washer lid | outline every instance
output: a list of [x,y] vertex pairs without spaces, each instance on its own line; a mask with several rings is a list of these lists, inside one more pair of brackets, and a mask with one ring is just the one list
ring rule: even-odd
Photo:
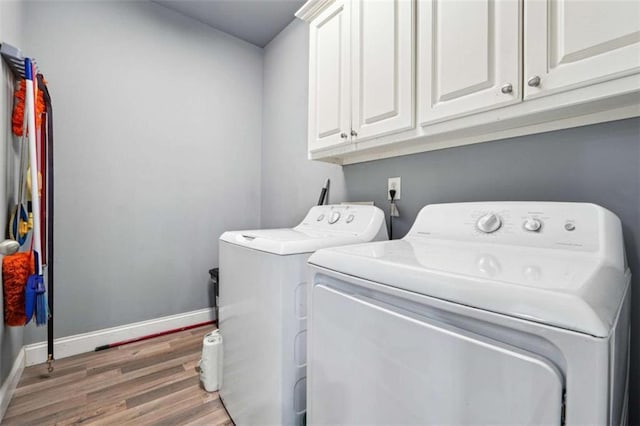
[[225,232],[219,240],[261,251],[267,252],[279,255],[286,255],[306,253],[310,253],[322,248],[341,245],[366,242],[367,240],[352,234],[319,233],[288,228],[281,229],[257,230],[235,231]]
[[235,231],[226,232],[220,237],[221,241],[279,255],[286,255],[310,253],[322,248],[367,242],[375,240],[386,239],[386,229],[384,219],[384,213],[377,207],[366,205],[328,205],[312,207],[299,225],[293,228]]
[[[630,275],[625,263],[619,222],[612,213],[592,205],[586,210],[597,213],[589,228],[594,231],[594,239],[571,232],[570,238],[584,238],[586,242],[582,246],[553,244],[559,238],[551,228],[553,219],[547,219],[547,234],[533,234],[525,229],[505,226],[504,234],[489,238],[473,236],[466,237],[460,232],[453,232],[454,238],[446,238],[441,232],[436,238],[432,235],[443,228],[421,233],[416,231],[423,229],[424,209],[408,235],[401,240],[374,243],[320,250],[310,257],[309,263],[358,278],[465,305],[600,337],[608,336],[627,288]],[[581,217],[577,219],[579,225],[589,218]]]

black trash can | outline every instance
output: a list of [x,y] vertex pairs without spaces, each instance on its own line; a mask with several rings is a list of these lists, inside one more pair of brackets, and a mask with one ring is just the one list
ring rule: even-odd
[[215,310],[216,308],[216,320],[217,318],[217,311],[219,304],[218,305],[219,299],[219,268],[214,268],[209,270],[212,286],[212,290],[214,305]]

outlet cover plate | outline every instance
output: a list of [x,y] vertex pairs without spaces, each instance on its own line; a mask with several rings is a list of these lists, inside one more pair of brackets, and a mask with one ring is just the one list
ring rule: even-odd
[[396,193],[395,200],[400,200],[401,196],[401,177],[391,177],[393,178],[388,178],[388,183],[387,196],[388,200],[392,200],[389,194],[390,189],[395,189]]

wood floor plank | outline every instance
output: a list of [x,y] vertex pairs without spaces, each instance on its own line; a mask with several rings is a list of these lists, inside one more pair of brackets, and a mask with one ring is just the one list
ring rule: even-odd
[[[202,343],[188,338],[178,346],[171,346],[167,351],[166,349],[157,353],[147,353],[138,350],[125,356],[119,354],[113,357],[106,362],[99,364],[94,364],[86,370],[88,375],[98,374],[112,370],[121,369],[124,374],[153,364],[170,360],[183,355],[198,353]],[[118,352],[115,348],[110,351]]]
[[[55,370],[67,368],[72,366],[101,363],[105,361],[103,360],[113,359],[116,353],[126,357],[129,353],[125,352],[116,352],[116,349],[103,350],[103,351],[80,354],[54,361]],[[46,364],[41,364],[27,368],[25,373],[29,370],[39,370],[46,369]]]
[[92,376],[66,387],[61,392],[61,387],[54,387],[41,392],[27,394],[13,399],[10,404],[8,411],[18,414],[23,414],[35,410],[39,410],[43,407],[56,402],[62,402],[67,399],[75,396],[82,395],[102,386],[111,379],[120,375],[120,371],[111,371],[103,374]]
[[150,401],[146,403],[130,409],[104,417],[91,423],[97,425],[111,425],[118,424],[118,425],[136,420],[152,413],[156,416],[161,415],[169,415],[173,410],[173,406],[188,399],[197,399],[201,390],[196,386],[192,386],[163,397]]
[[194,385],[194,383],[198,383],[198,377],[188,377],[186,378],[140,394],[130,398],[126,399],[127,407],[132,408],[158,398],[166,395]]
[[123,373],[128,373],[136,370],[141,369],[158,362],[162,362],[180,357],[185,355],[194,354],[194,353],[199,355],[201,350],[201,343],[197,344],[191,344],[177,348],[173,348],[165,353],[156,356],[143,358],[134,360],[124,363],[121,367]]
[[183,425],[188,426],[216,425],[223,423],[228,420],[228,416],[223,406],[213,410],[187,422]]
[[171,348],[178,348],[186,346],[190,346],[194,344],[202,344],[202,340],[203,340],[202,336],[189,336],[179,340],[174,340],[167,342]]
[[47,374],[45,364],[26,368],[2,424],[64,425],[79,424],[112,425],[176,424],[213,425],[232,424],[217,393],[206,393],[199,382],[199,374],[196,367],[201,355],[202,336],[212,330],[211,325],[103,351],[84,354],[56,361],[55,370],[51,375]]
[[3,426],[8,425],[31,424],[38,424],[55,423],[55,418],[64,418],[69,410],[78,409],[78,407],[83,407],[86,403],[86,396],[81,395],[76,397],[70,398],[62,402],[56,402],[51,404],[29,412],[18,414],[7,412],[2,422]]
[[43,372],[40,368],[32,370],[22,376],[17,388],[19,388],[42,382],[42,379],[51,379],[58,380],[70,375],[77,374],[78,372],[82,372],[86,373],[86,365],[77,365],[55,370],[55,375],[50,373],[45,369]]
[[199,352],[198,357],[191,359],[189,359],[182,363],[183,368],[187,371],[199,371],[198,369],[198,365],[201,357],[199,356],[201,355]]
[[202,416],[202,417],[189,422],[185,425],[194,426],[200,426],[204,425],[213,426],[233,426],[233,423],[229,417],[224,407],[222,407],[209,413]]
[[207,334],[217,329],[216,328],[215,326],[206,326],[204,327],[203,327],[191,330],[190,333],[195,336],[199,336],[202,339]]
[[201,418],[214,411],[222,409],[222,402],[218,399],[204,404],[200,403],[176,412],[170,416],[163,419],[162,423],[169,425],[182,425]]
[[40,392],[46,389],[62,386],[66,384],[74,383],[85,378],[86,376],[86,369],[72,374],[68,374],[60,377],[53,375],[49,377],[43,376],[39,377],[33,381],[32,378],[26,378],[29,383],[21,384],[16,390],[13,397],[16,398],[28,394]]
[[157,379],[153,381],[141,383],[131,387],[123,389],[121,393],[110,393],[101,398],[96,399],[92,397],[88,398],[89,403],[94,403],[98,405],[102,403],[109,402],[116,400],[126,400],[141,394],[149,392],[180,381],[192,376],[187,371],[183,371],[167,377]]
[[[100,399],[87,398],[82,405],[70,407],[62,411],[54,413],[55,424],[67,423],[71,419],[71,423],[92,421],[126,410],[126,397],[131,396],[136,392],[147,389],[143,387],[134,387],[123,391],[121,395],[115,394],[109,394]],[[45,416],[42,418],[38,418],[34,424],[48,424],[49,418]],[[176,381],[184,378],[184,373],[180,376],[171,377],[164,379],[170,381]],[[161,381],[156,381],[152,386],[162,386],[166,384]]]
[[[152,352],[165,350],[169,341],[176,340],[180,340],[191,335],[185,332],[183,332],[173,334],[143,341],[129,344],[114,348],[105,350],[77,355],[59,360],[55,360],[54,365],[57,370],[88,363],[94,365],[106,363],[105,360],[113,362],[126,359],[132,356],[137,357],[144,355],[148,352]],[[46,371],[45,364],[26,368],[23,378],[34,374],[38,375],[42,372]]]
[[[127,380],[116,383],[88,393],[87,396],[89,400],[95,400],[104,399],[114,395],[121,396],[126,391],[141,385],[150,384],[157,381],[162,382],[162,380],[179,373],[186,373],[182,365],[167,368]],[[122,377],[127,377],[126,375]]]
[[202,403],[198,395],[194,393],[195,387],[187,388],[192,390],[187,398],[177,399],[170,396],[167,397],[167,403],[169,404],[166,409],[150,412],[137,418],[128,424],[135,425],[158,425],[167,424],[166,419],[183,410],[202,404]]
[[[183,355],[179,355],[175,358],[156,363],[151,363],[148,365],[141,368],[129,369],[124,369],[126,370],[121,372],[128,377],[135,377],[138,375],[142,375],[165,368],[182,365],[184,369],[184,364],[196,363],[200,359],[201,355],[200,353],[188,353]],[[186,367],[184,371],[187,371]]]
[[114,413],[126,410],[126,403],[122,401],[112,403],[103,405],[96,408],[86,409],[79,415],[69,417],[55,423],[58,426],[66,426],[90,423],[91,422]]
[[202,401],[206,403],[207,402],[218,399],[220,399],[219,394],[218,392],[205,392],[205,393],[201,395],[202,399]]

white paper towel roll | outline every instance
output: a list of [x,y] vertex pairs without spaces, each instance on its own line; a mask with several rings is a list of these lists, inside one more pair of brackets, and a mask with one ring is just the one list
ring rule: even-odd
[[223,339],[218,329],[205,335],[203,342],[202,357],[199,364],[200,374],[200,379],[204,387],[207,392],[216,392],[222,385],[222,371],[223,349]]

